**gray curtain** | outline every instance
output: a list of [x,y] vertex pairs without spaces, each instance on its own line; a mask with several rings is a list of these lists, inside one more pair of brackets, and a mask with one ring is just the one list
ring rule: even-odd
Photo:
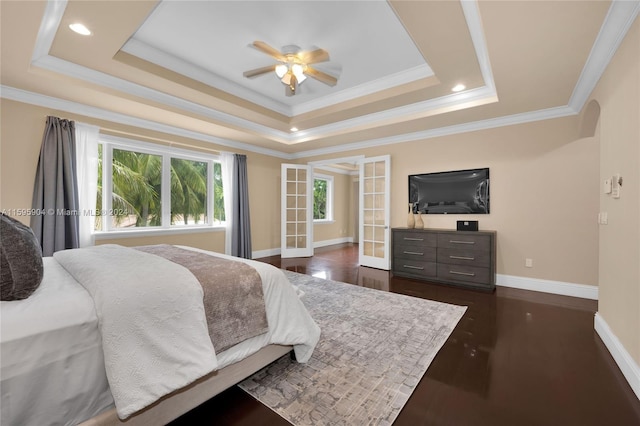
[[246,155],[234,154],[233,169],[233,179],[237,186],[233,192],[232,207],[231,254],[235,256],[250,259],[252,255],[249,205],[247,169]]
[[32,207],[37,214],[31,216],[31,226],[42,247],[43,256],[50,256],[56,251],[79,247],[78,194],[76,175],[75,138],[75,126],[73,121],[61,119],[56,117],[49,116],[46,123],[35,180]]

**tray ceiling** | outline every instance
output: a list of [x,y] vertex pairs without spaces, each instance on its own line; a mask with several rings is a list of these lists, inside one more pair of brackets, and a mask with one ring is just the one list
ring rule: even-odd
[[[352,149],[369,144],[394,143],[434,135],[574,114],[578,112],[617,45],[638,12],[638,2],[578,1],[479,1],[364,1],[342,2],[320,1],[281,2],[185,1],[96,1],[2,2],[2,97],[25,98],[24,94],[67,103],[67,109],[80,108],[85,114],[195,137],[290,158]],[[331,87],[309,78],[300,85],[300,93],[286,98],[283,84],[271,73],[249,80],[242,76],[243,71],[273,64],[275,60],[248,45],[258,39],[279,49],[293,43],[304,49],[319,47],[329,51],[330,61],[318,64],[317,69],[339,77],[337,86]],[[92,35],[84,37],[69,31],[68,24],[80,21],[92,30]],[[614,37],[599,36],[602,27],[618,34]],[[467,89],[454,94],[452,87],[462,82]]]

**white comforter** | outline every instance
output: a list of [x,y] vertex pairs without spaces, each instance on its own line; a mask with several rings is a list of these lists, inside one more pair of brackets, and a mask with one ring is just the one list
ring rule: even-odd
[[[104,245],[95,247],[58,252],[53,256],[92,295],[99,320],[107,375],[119,417],[123,419],[154,402],[159,398],[189,384],[220,366],[208,334],[202,299],[202,287],[186,268],[156,256],[116,245]],[[278,269],[260,262],[244,261],[255,267],[262,278],[269,330],[268,343],[293,345],[299,362],[308,361],[319,338],[320,330],[301,303],[294,289]]]

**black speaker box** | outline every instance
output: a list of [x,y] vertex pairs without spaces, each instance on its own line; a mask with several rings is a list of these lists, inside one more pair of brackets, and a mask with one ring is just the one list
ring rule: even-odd
[[457,230],[460,231],[478,231],[478,221],[457,221]]

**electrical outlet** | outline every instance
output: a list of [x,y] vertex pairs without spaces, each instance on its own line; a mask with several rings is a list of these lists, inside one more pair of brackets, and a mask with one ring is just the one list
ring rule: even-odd
[[526,258],[525,261],[525,267],[532,268],[533,266],[533,259],[529,258]]

